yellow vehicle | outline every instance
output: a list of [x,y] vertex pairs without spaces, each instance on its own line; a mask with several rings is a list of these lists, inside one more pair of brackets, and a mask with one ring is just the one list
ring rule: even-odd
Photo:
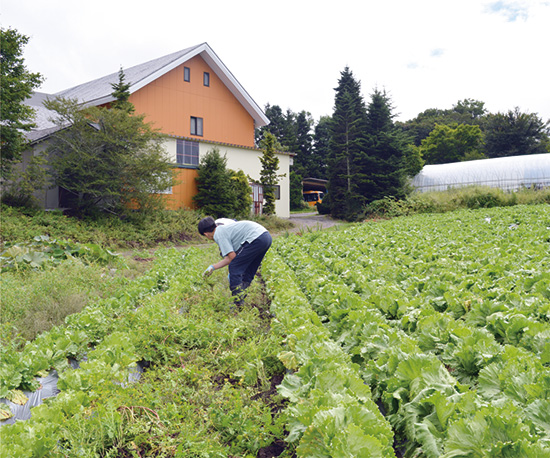
[[324,192],[320,191],[304,191],[303,194],[303,198],[305,202],[307,202],[310,207],[314,207],[317,203],[321,203],[324,195]]

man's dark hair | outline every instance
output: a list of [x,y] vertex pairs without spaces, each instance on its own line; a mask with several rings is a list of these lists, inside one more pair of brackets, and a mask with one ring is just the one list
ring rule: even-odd
[[202,219],[198,224],[198,230],[201,235],[203,235],[207,232],[212,232],[215,230],[216,226],[215,220],[211,217],[210,216]]

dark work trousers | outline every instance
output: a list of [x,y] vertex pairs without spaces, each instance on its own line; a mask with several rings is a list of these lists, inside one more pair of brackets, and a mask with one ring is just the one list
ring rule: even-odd
[[252,281],[265,255],[271,246],[272,238],[270,234],[266,231],[250,243],[245,242],[238,251],[236,256],[229,265],[229,275],[230,287],[232,291],[238,287],[245,289]]

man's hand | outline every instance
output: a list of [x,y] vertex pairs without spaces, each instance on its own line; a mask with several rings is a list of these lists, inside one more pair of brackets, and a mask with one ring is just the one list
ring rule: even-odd
[[213,273],[215,269],[213,265],[211,265],[204,271],[203,275],[204,277],[208,277]]

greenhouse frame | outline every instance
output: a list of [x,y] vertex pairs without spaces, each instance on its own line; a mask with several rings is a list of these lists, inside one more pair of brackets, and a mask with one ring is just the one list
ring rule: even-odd
[[542,189],[550,186],[550,153],[545,154],[527,155],[478,160],[445,164],[427,165],[412,179],[412,185],[417,192],[442,191],[452,188],[471,186],[488,186],[510,191],[514,191],[524,188]]

